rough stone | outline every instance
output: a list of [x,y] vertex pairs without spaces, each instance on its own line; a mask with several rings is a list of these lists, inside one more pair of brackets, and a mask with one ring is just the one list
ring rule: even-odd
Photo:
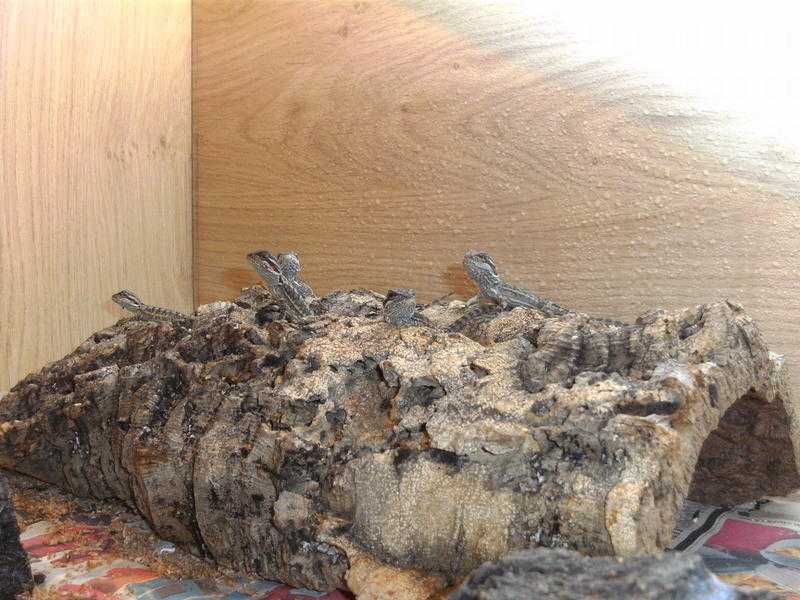
[[[366,290],[333,293],[313,303],[315,317],[292,323],[266,290],[254,286],[232,301],[198,309],[191,328],[131,318],[98,332],[69,355],[20,381],[0,404],[0,465],[55,484],[77,495],[119,499],[140,511],[162,538],[193,546],[226,567],[319,590],[345,586],[367,596],[376,582],[360,569],[385,568],[427,576],[424,594],[457,581],[484,562],[532,545],[565,546],[593,555],[653,554],[668,545],[677,512],[687,496],[719,501],[786,492],[800,485],[797,469],[798,405],[789,395],[780,359],[769,353],[755,324],[740,307],[725,301],[673,312],[653,311],[628,324],[571,313],[550,317],[534,309],[465,308],[464,302],[437,303],[421,310],[432,326],[393,327],[381,320],[382,296]],[[735,431],[740,450],[732,453],[724,438]],[[704,478],[692,481],[697,461]],[[420,590],[396,597],[425,597]]]
[[735,588],[719,580],[703,566],[702,559],[696,554],[673,553],[662,557],[641,557],[624,559],[609,557],[587,557],[570,550],[538,548],[516,552],[500,560],[486,563],[474,571],[456,592],[449,596],[449,600],[518,600],[522,598],[558,600],[606,599],[627,600],[779,600],[780,596],[769,591],[749,591]]
[[7,479],[0,473],[0,598],[12,599],[31,590],[33,586],[33,580],[27,555],[21,545],[19,529],[13,508]]

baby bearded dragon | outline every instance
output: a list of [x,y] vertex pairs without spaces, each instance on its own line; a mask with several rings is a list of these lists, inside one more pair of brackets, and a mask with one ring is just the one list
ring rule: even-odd
[[551,301],[539,297],[532,293],[507,283],[498,274],[494,262],[489,254],[485,252],[470,250],[465,253],[463,264],[469,276],[479,287],[479,294],[467,301],[467,307],[482,299],[496,303],[503,309],[507,308],[522,307],[537,309],[548,316],[555,316],[569,313],[569,310]]
[[430,322],[423,316],[417,314],[416,297],[414,289],[408,288],[396,288],[389,290],[383,303],[383,317],[384,321],[397,327],[401,327],[414,324],[419,325],[430,325]]
[[191,317],[182,313],[170,309],[152,306],[143,303],[136,295],[131,292],[126,290],[122,290],[112,295],[112,300],[122,308],[129,311],[146,320],[167,321],[180,324],[185,325],[191,322]]
[[[264,280],[273,294],[282,301],[290,315],[297,320],[301,320],[306,317],[314,315],[298,285],[284,273],[281,264],[277,258],[269,252],[263,250],[248,254],[247,258],[253,267]],[[284,258],[284,262],[290,265],[290,273],[292,268],[291,263],[293,262],[291,258]],[[299,274],[299,261],[297,261],[297,270]]]

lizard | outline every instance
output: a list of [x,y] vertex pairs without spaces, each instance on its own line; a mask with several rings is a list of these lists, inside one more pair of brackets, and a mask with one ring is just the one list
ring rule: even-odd
[[507,283],[498,275],[495,263],[488,253],[474,250],[470,250],[465,253],[463,263],[468,276],[479,286],[479,293],[467,301],[466,305],[470,306],[481,300],[486,300],[499,305],[501,309],[523,307],[536,309],[548,316],[555,316],[567,314],[569,310],[549,300],[542,298],[530,292]]
[[383,317],[384,321],[397,327],[409,325],[425,325],[430,326],[430,321],[421,315],[417,314],[417,310],[415,290],[411,288],[395,288],[389,290],[383,302]]
[[[284,254],[282,261],[267,251],[262,250],[247,254],[248,260],[256,271],[264,280],[273,294],[284,303],[288,313],[296,320],[301,320],[307,317],[313,316],[313,312],[309,306],[303,291],[297,283],[298,279],[293,279],[283,272],[281,262],[289,266],[288,273],[299,273],[299,259],[292,253],[294,260]],[[304,284],[303,285],[310,293],[310,288]],[[293,264],[296,260],[296,270]]]
[[125,309],[146,320],[167,321],[183,325],[190,324],[192,317],[171,309],[147,305],[133,293],[127,290],[122,290],[112,295],[112,299],[116,304]]

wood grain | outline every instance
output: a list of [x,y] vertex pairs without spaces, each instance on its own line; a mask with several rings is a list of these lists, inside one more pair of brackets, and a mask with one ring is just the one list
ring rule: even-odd
[[188,0],[106,0],[93,2],[74,0],[0,0],[0,263],[0,389],[6,389],[27,373],[68,352],[95,330],[112,323],[123,314],[108,298],[121,287],[134,290],[149,302],[185,310],[191,308],[190,7]]
[[474,247],[491,251],[507,278],[563,304],[591,313],[629,319],[650,306],[676,307],[728,297],[739,301],[759,320],[771,346],[798,364],[800,324],[798,269],[800,265],[800,163],[796,150],[749,135],[724,111],[703,111],[692,100],[601,57],[577,53],[570,39],[517,3],[424,2],[391,0],[365,2],[194,0],[193,73],[196,255],[196,298],[201,302],[230,297],[242,286],[259,281],[243,260],[246,252],[258,248],[299,251],[307,280],[320,292],[363,285],[381,291],[391,286],[414,286],[423,300],[454,290],[464,296],[472,293],[459,264],[464,249]]

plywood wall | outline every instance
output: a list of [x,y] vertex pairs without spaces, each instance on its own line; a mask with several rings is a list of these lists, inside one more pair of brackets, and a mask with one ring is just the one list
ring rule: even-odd
[[190,5],[188,0],[0,0],[0,390],[6,389],[25,374],[66,353],[100,327],[110,324],[123,315],[108,297],[119,288],[130,288],[150,302],[187,310],[191,305],[190,60]]
[[366,2],[195,0],[193,73],[196,255],[196,297],[201,302],[234,296],[240,287],[259,281],[243,260],[246,252],[258,248],[299,251],[308,280],[320,292],[363,285],[378,290],[400,285],[416,287],[422,300],[449,292],[472,293],[459,267],[463,249],[474,247],[490,250],[507,278],[566,305],[591,313],[629,319],[651,306],[676,307],[728,297],[739,300],[759,320],[770,344],[797,365],[800,354],[800,163],[796,152],[743,133],[724,111],[701,111],[691,100],[600,57],[582,55],[523,3],[426,2],[383,0]]

